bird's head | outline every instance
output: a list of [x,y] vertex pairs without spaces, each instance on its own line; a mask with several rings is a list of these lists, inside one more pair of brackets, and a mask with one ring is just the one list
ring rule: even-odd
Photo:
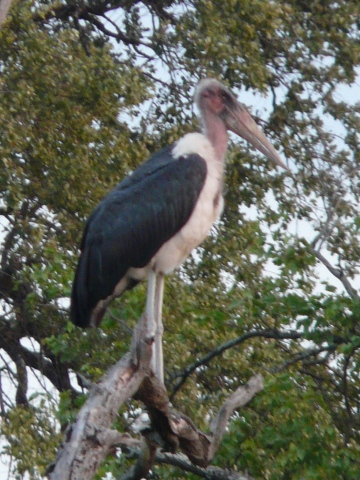
[[221,119],[227,129],[240,136],[262,153],[274,163],[287,170],[288,168],[281,159],[278,153],[252,118],[246,109],[244,105],[239,102],[233,92],[216,79],[203,79],[198,85],[195,94],[195,102],[205,122],[208,116],[215,116]]

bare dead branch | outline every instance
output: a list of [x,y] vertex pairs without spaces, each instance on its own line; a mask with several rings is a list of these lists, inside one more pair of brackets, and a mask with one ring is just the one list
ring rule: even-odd
[[[251,400],[255,394],[263,388],[263,380],[260,374],[251,378],[247,384],[238,388],[225,402],[211,423],[210,434],[205,434],[197,429],[189,417],[170,409],[166,394],[159,386],[157,379],[153,376],[145,379],[136,397],[141,399],[147,406],[153,430],[152,428],[143,433],[147,441],[140,446],[140,442],[129,441],[129,437],[124,437],[121,443],[130,449],[131,454],[137,458],[137,462],[131,471],[120,478],[120,480],[139,480],[145,476],[151,468],[154,461],[171,464],[208,479],[219,480],[225,479],[244,480],[250,480],[250,477],[238,472],[208,466],[214,457],[225,432],[228,421],[235,410],[243,406]],[[156,453],[155,445],[162,446],[162,453]],[[178,449],[182,450],[181,454],[174,452]]]
[[257,393],[263,389],[263,379],[261,375],[256,375],[251,378],[248,383],[243,386],[240,386],[225,402],[211,423],[210,428],[213,437],[208,454],[208,461],[210,462],[213,458],[220,444],[230,417],[234,411],[248,403],[253,397]]
[[147,407],[152,426],[152,430],[145,432],[146,437],[150,443],[157,442],[163,450],[174,453],[179,449],[186,455],[192,464],[202,467],[207,467],[214,457],[222,439],[228,422],[235,409],[240,408],[250,401],[253,396],[264,387],[261,375],[254,377],[245,385],[238,388],[225,402],[211,423],[209,435],[198,430],[190,418],[181,413],[170,408],[170,404],[165,391],[160,387],[156,377],[146,377],[135,397],[141,399]]
[[[145,341],[145,335],[141,335],[138,343],[133,342],[131,351],[127,354],[115,365],[109,371],[90,393],[89,398],[79,413],[76,421],[68,435],[69,438],[59,453],[54,469],[50,475],[51,480],[92,479],[100,464],[109,451],[119,440],[120,433],[110,430],[120,407],[126,400],[135,394],[149,369],[151,354],[151,341]],[[140,322],[136,332],[140,329],[144,330],[146,322],[144,318]]]
[[[150,370],[151,347],[152,339],[146,339],[146,316],[144,315],[135,329],[130,350],[103,378],[100,383],[92,388],[89,398],[79,413],[76,422],[68,433],[68,438],[60,451],[54,468],[50,475],[50,480],[68,480],[76,478],[89,480],[93,477],[105,456],[117,445],[124,445],[136,452],[137,461],[131,470],[121,480],[139,480],[147,476],[157,458],[157,450],[160,446],[162,451],[174,454],[179,450],[188,457],[188,472],[191,464],[202,468],[204,478],[223,479],[227,478],[239,480],[248,478],[239,476],[238,472],[226,473],[220,469],[210,469],[206,476],[205,469],[212,460],[224,435],[227,423],[234,410],[246,404],[257,392],[263,388],[261,375],[254,377],[245,385],[238,388],[225,402],[211,424],[210,433],[206,434],[197,429],[191,419],[180,412],[173,410],[163,385]],[[143,438],[142,443],[111,429],[119,409],[122,404],[131,397],[141,400],[145,404],[150,420],[149,426],[142,432]]]

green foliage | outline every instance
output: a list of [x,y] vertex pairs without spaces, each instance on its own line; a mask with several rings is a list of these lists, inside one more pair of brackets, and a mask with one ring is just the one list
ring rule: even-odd
[[[7,394],[0,388],[2,450],[14,459],[15,475],[41,479],[59,441],[58,423],[63,427],[72,422],[87,395],[81,381],[95,381],[128,350],[132,328],[142,312],[147,288],[142,284],[115,302],[98,330],[83,332],[68,322],[68,303],[83,223],[103,195],[154,151],[198,127],[192,111],[192,90],[199,78],[209,74],[224,80],[249,102],[246,93],[253,94],[253,109],[262,127],[289,164],[292,174],[277,171],[242,143],[229,146],[224,214],[205,242],[166,283],[164,310],[167,389],[175,406],[204,429],[227,395],[256,372],[266,377],[265,391],[235,415],[215,461],[219,467],[245,470],[258,479],[357,479],[359,475],[360,416],[359,353],[360,342],[358,281],[360,250],[359,211],[360,189],[358,135],[360,128],[360,106],[351,89],[357,87],[360,58],[359,27],[360,5],[357,0],[315,2],[247,0],[164,2],[123,2],[121,8],[105,2],[15,1],[0,34],[0,209],[2,232],[0,284],[1,315],[0,319],[1,381],[12,385]],[[116,478],[132,464],[122,456],[107,458],[97,475],[99,479],[110,473]],[[161,478],[196,478],[168,465],[156,465],[154,471]],[[132,403],[119,412],[116,428],[127,430],[138,404]],[[37,386],[34,396],[31,385],[34,375],[50,381]],[[201,364],[187,375],[187,369],[197,361]],[[351,92],[348,100],[341,97],[345,87]],[[258,102],[266,96],[266,108]]]
[[26,471],[30,480],[37,480],[43,477],[49,464],[52,460],[61,440],[61,436],[57,430],[56,424],[54,418],[54,411],[48,407],[48,402],[42,400],[37,407],[24,408],[20,406],[11,410],[1,424],[1,435],[5,436],[8,443],[3,449],[2,453],[7,454],[17,459],[16,469],[19,475],[24,475]]
[[273,479],[284,478],[298,479],[307,478],[315,479],[340,478],[356,478],[359,466],[356,459],[359,451],[359,445],[352,441],[345,449],[340,433],[332,423],[326,410],[323,398],[317,392],[316,385],[312,379],[299,376],[294,370],[288,373],[274,376],[266,382],[266,391],[255,400],[256,412],[245,412],[230,425],[229,433],[223,444],[222,449],[229,459],[228,467],[252,471],[259,478]]

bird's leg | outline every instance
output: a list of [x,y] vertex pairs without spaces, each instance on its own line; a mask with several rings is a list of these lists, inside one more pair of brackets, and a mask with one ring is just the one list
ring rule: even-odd
[[151,269],[148,275],[148,286],[146,306],[147,324],[147,336],[152,339],[155,335],[156,326],[155,321],[155,303],[156,281],[156,276],[155,272]]
[[147,334],[148,338],[154,338],[151,363],[151,367],[158,379],[163,383],[164,380],[163,369],[162,338],[163,331],[162,316],[163,290],[164,282],[164,276],[161,272],[157,274],[151,269],[148,275],[148,287],[146,307],[147,321]]
[[163,297],[164,285],[164,273],[158,273],[156,277],[155,302],[154,310],[155,314],[155,323],[156,327],[155,334],[155,338],[153,354],[155,365],[155,374],[162,384],[164,383],[163,351],[162,346],[162,339],[164,328],[163,329],[162,314]]

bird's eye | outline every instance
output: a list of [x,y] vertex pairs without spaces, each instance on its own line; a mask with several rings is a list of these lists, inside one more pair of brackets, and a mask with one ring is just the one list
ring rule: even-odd
[[208,89],[204,91],[203,96],[206,98],[211,98],[215,96],[215,94],[214,90],[210,89]]
[[231,101],[231,96],[225,91],[221,91],[220,95],[223,101],[227,103],[230,103]]

